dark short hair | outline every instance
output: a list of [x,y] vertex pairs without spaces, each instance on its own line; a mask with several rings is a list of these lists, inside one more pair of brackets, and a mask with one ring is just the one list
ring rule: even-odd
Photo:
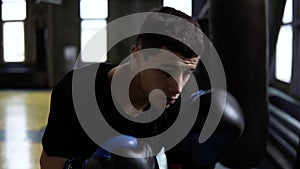
[[[204,47],[203,42],[203,36],[201,31],[197,31],[201,34],[195,35],[195,31],[187,30],[186,25],[180,24],[182,25],[175,25],[177,30],[179,29],[178,35],[184,38],[187,37],[192,44],[186,44],[179,40],[166,35],[150,33],[143,33],[138,35],[136,39],[136,43],[141,46],[142,49],[153,48],[158,48],[165,47],[172,52],[178,53],[182,55],[183,57],[188,58],[196,57],[197,56],[196,52],[191,49],[191,47],[198,49],[201,54]],[[181,18],[187,21],[192,24],[197,29],[201,30],[199,24],[195,19],[188,15],[180,11],[170,7],[164,7],[157,9],[153,10],[153,12],[173,15]],[[158,16],[152,15],[145,19],[145,20],[140,30],[145,30],[150,25],[157,25],[161,26],[167,30],[172,29],[173,25],[169,21],[168,19],[163,17],[160,15]],[[197,51],[198,55],[200,53]]]

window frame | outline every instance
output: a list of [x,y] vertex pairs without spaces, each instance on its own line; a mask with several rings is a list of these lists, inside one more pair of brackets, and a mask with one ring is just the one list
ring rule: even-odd
[[191,2],[189,2],[191,6],[190,7],[190,12],[189,13],[186,11],[182,9],[177,5],[179,4],[173,5],[169,5],[169,3],[168,5],[169,1],[166,5],[165,2],[166,4],[165,0],[162,0],[162,5],[164,6],[168,6],[173,7],[179,10],[180,10],[185,13],[191,16],[192,16],[193,12],[193,0],[188,0]]
[[[300,11],[299,13],[300,7],[300,3],[296,0],[292,0],[293,10],[293,14],[292,21],[288,23],[282,23],[280,27],[287,25],[291,25],[292,27],[292,70],[291,79],[290,83],[283,82],[276,78],[275,73],[270,75],[272,75],[274,80],[270,85],[290,95],[295,98],[300,99],[300,67],[300,51],[299,53],[300,47]],[[275,68],[274,71],[276,71]]]
[[[82,18],[80,14],[81,6],[81,0],[79,0],[79,11],[80,27],[80,53],[81,53],[82,48],[83,50],[82,41],[82,22],[85,21],[105,21],[107,26],[108,21],[108,16],[109,4],[109,0],[107,0],[107,14],[105,18],[99,18],[101,17],[97,18],[93,17],[89,18]],[[86,61],[81,58],[81,61],[87,63],[92,62],[94,61]],[[107,36],[106,38],[106,48],[107,46]],[[106,58],[103,60],[106,61],[107,59],[107,55]],[[101,61],[102,63],[102,60]]]
[[[25,64],[27,63],[26,46],[26,21],[28,17],[28,4],[27,0],[23,0],[25,1],[25,13],[26,15],[24,19],[22,20],[3,20],[2,17],[2,0],[1,0],[0,13],[0,37],[1,41],[0,54],[0,65],[14,65]],[[3,28],[5,23],[9,23],[16,22],[21,22],[23,23],[24,39],[24,59],[23,61],[11,62],[6,62],[4,59],[4,38],[3,34],[4,29]]]

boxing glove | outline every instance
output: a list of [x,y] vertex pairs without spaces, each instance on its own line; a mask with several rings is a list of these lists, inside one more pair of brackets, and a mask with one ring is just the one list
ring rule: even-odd
[[[214,165],[220,160],[221,156],[226,149],[236,142],[244,130],[244,117],[239,105],[233,96],[223,90],[211,89],[213,90],[199,91],[192,94],[190,100],[190,106],[195,106],[192,104],[199,104],[199,109],[197,118],[192,128],[185,138],[180,143],[170,150],[167,154],[169,165],[178,164],[182,164],[182,169],[207,169],[214,168]],[[188,108],[186,114],[190,113]]]
[[113,152],[120,149],[126,148],[130,149],[134,149],[137,148],[138,142],[136,138],[130,136],[124,135],[119,135],[121,136],[116,136],[110,139],[101,145],[101,146],[91,157],[91,158],[95,157],[110,158],[111,158],[111,152]]
[[121,168],[132,169],[155,169],[156,163],[155,158],[151,157],[152,153],[151,147],[147,144],[142,142],[138,143],[137,139],[133,137],[121,135],[122,136],[117,136],[110,139],[103,144],[101,146],[84,164],[83,168],[88,169],[117,169]]
[[[222,90],[217,90],[213,89],[216,91],[210,91],[202,92],[193,99],[200,99],[199,113],[196,122],[191,131],[186,138],[187,149],[186,151],[187,157],[182,167],[188,169],[210,168],[214,168],[214,166],[220,159],[223,153],[228,148],[236,142],[241,135],[244,129],[244,118],[243,113],[239,105],[233,96],[227,92]],[[206,132],[208,131],[212,131],[212,133],[209,133],[209,137],[203,142],[201,139],[202,132]],[[212,120],[208,121],[209,115]],[[210,130],[211,128],[215,128],[215,130]],[[213,97],[212,92],[215,92]],[[224,98],[226,100],[221,100]]]
[[[64,169],[83,169],[88,168],[92,169],[93,168],[97,169],[106,168],[109,166],[109,160],[110,162],[112,152],[123,149],[133,149],[137,148],[137,139],[133,137],[124,135],[120,135],[112,138],[103,143],[92,155],[89,159],[85,160],[83,160],[79,158],[74,158],[67,160],[64,166]],[[93,159],[98,159],[96,160]]]

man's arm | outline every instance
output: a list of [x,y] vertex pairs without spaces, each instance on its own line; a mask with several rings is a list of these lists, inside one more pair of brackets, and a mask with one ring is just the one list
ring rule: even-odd
[[66,158],[58,157],[51,157],[47,155],[45,151],[42,151],[42,153],[40,159],[40,163],[41,169],[63,169],[64,165],[67,160]]
[[41,169],[63,169],[64,164],[67,159],[65,154],[64,156],[64,152],[69,152],[66,149],[67,145],[70,145],[69,136],[68,132],[70,129],[70,121],[75,121],[72,119],[68,119],[70,112],[68,111],[72,105],[72,92],[70,87],[72,80],[72,72],[69,72],[59,81],[53,89],[51,93],[51,97],[50,112],[48,118],[48,122],[45,129],[42,140],[43,151],[42,151],[40,159],[40,165]]

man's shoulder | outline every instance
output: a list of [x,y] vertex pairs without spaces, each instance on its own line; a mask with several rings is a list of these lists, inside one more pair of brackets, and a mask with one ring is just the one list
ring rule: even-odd
[[103,73],[107,72],[118,65],[118,64],[103,62],[99,63],[92,63],[76,68],[75,68],[68,73],[70,73],[74,75],[76,73],[89,72],[91,74],[96,74],[98,75],[99,73]]
[[117,64],[105,63],[92,63],[94,64],[90,64],[77,68],[75,68],[69,71],[62,76],[55,85],[53,89],[52,93],[62,93],[68,95],[72,92],[72,87],[77,84],[88,83],[89,81],[93,83],[94,85],[97,78],[97,81],[102,81],[105,79],[107,72],[116,66],[117,66]]
[[60,79],[56,85],[58,85],[61,83],[72,82],[70,81],[74,80],[74,76],[80,78],[88,77],[92,77],[94,75],[104,74],[113,68],[117,66],[117,64],[102,62],[104,63],[93,63],[89,64],[79,67],[73,69],[64,74],[61,79]]

